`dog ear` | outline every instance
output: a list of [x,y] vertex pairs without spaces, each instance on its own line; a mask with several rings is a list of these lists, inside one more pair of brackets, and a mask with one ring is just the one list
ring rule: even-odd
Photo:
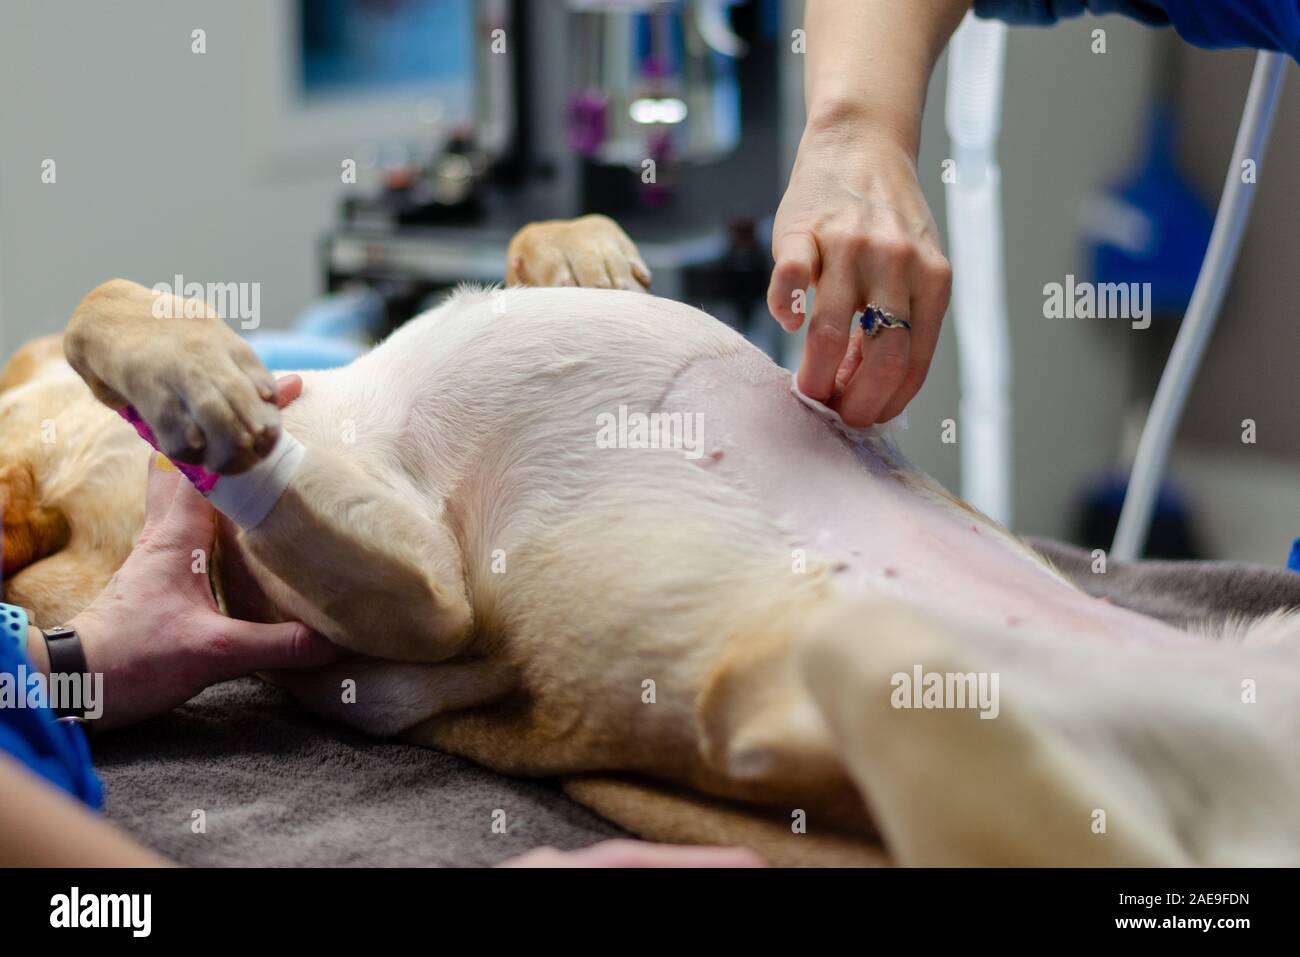
[[70,538],[70,529],[66,518],[61,511],[43,506],[38,501],[36,484],[31,468],[24,464],[0,465],[0,513],[3,523],[3,538],[0,544],[0,565],[4,577],[12,575],[23,568],[62,549]]

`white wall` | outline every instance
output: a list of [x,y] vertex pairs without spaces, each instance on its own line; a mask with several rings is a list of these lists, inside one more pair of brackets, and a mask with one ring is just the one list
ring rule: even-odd
[[[0,24],[0,356],[36,333],[58,331],[81,296],[101,280],[120,275],[151,285],[182,273],[189,282],[260,282],[263,324],[283,324],[318,291],[317,240],[334,215],[341,188],[336,157],[271,175],[248,140],[253,128],[245,116],[246,11],[239,3],[190,0],[133,0],[129,3],[43,0],[5,5]],[[47,157],[56,160],[57,183],[41,184],[41,164]],[[206,30],[207,53],[191,53],[191,30]]]

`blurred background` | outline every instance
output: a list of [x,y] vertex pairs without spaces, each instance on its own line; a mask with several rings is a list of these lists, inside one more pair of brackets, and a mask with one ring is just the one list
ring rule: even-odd
[[[507,238],[525,221],[599,211],[615,216],[641,246],[655,275],[655,292],[704,307],[792,367],[800,349],[765,313],[771,224],[802,127],[800,0],[240,0],[135,0],[127,5],[48,0],[6,5],[0,37],[0,357],[37,334],[60,331],[77,300],[104,278],[260,284],[260,338],[283,367],[330,361],[329,342],[343,355],[398,325],[457,282],[500,280]],[[1207,238],[1250,76],[1252,53],[1195,51],[1173,34],[1116,18],[1081,18],[1053,28],[1010,31],[1000,151],[1012,357],[1015,531],[1108,546],[1136,439]],[[1156,554],[1281,563],[1300,528],[1300,279],[1295,252],[1300,219],[1300,84],[1291,65],[1240,261],[1179,435],[1149,551]],[[901,442],[916,462],[954,490],[962,487],[957,446],[943,442],[943,422],[959,419],[956,350],[949,321],[926,387],[911,407]],[[1044,286],[1067,280],[1152,280],[1159,309],[1146,331],[1120,320],[1044,319]],[[946,232],[943,163],[951,154],[944,123],[945,62],[932,83],[919,170],[939,227]],[[1094,52],[1095,29],[1105,29],[1105,53]],[[1243,441],[1243,420],[1254,421],[1253,442]],[[1158,249],[1132,238],[1165,236]]]

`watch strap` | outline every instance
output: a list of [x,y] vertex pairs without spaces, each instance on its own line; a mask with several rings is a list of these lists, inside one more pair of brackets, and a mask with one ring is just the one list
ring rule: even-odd
[[[84,675],[89,671],[81,641],[75,630],[65,625],[48,630],[43,630],[49,663],[49,673],[52,679],[54,675]],[[55,713],[58,718],[84,719],[84,713],[78,709],[63,707],[55,707]]]

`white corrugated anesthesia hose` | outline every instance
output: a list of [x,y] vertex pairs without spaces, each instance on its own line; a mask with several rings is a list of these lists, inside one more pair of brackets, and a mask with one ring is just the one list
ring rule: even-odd
[[1254,196],[1254,182],[1247,183],[1242,171],[1245,163],[1252,160],[1258,173],[1269,136],[1285,67],[1285,59],[1280,53],[1260,52],[1255,67],[1216,219],[1197,283],[1158,388],[1140,440],[1111,553],[1115,560],[1130,561],[1138,558],[1146,542],[1161,479],[1189,391],[1214,326],[1235,265]]
[[957,338],[961,396],[958,441],[960,451],[962,497],[995,520],[1010,525],[1012,520],[1011,365],[1009,323],[1007,315],[1000,180],[996,152],[1000,123],[1007,26],[968,14],[950,43],[946,116],[956,174],[947,184],[948,233],[953,272],[953,316]]

